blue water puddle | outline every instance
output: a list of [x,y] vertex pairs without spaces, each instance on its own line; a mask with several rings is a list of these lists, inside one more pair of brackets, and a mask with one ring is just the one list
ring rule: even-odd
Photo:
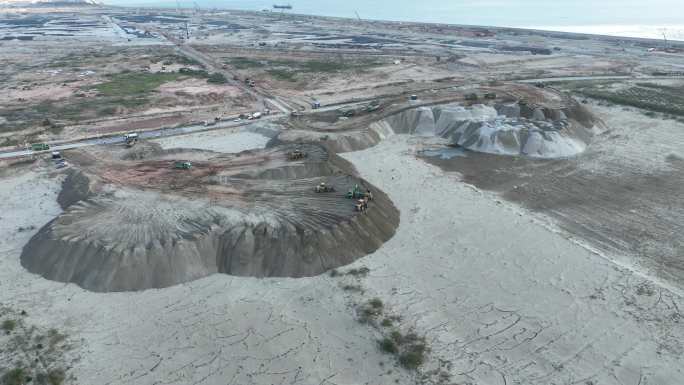
[[455,157],[465,157],[467,156],[463,148],[445,147],[447,148],[431,149],[423,150],[418,152],[420,156],[433,157],[439,158],[445,160],[451,159]]

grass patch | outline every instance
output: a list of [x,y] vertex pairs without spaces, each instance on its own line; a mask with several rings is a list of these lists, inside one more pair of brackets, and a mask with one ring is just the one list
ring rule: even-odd
[[51,385],[62,385],[66,377],[65,374],[64,370],[60,369],[53,369],[48,372],[47,377],[47,382]]
[[156,63],[161,61],[163,65],[173,65],[171,64],[189,65],[203,67],[203,65],[198,61],[194,59],[185,56],[173,54],[169,54],[162,56],[158,57],[152,62]]
[[306,61],[286,60],[258,60],[245,57],[235,57],[226,61],[226,63],[240,70],[259,68],[267,69],[267,73],[279,80],[290,81],[296,81],[296,76],[300,73],[334,73],[346,71],[362,71],[385,64],[374,60],[360,60],[356,61],[336,60],[310,60]]
[[369,303],[370,306],[375,309],[382,309],[384,305],[382,301],[378,298],[377,297],[370,300]]
[[[616,83],[583,85],[574,84],[569,87],[575,91],[589,97],[610,103],[635,107],[653,112],[658,112],[675,116],[684,116],[684,87],[667,86],[650,83],[640,82],[633,86],[617,89],[611,89],[610,86]],[[654,118],[655,114],[649,114],[649,116]]]
[[356,277],[365,277],[369,274],[370,270],[370,269],[364,266],[365,267],[357,268],[359,269],[353,268],[351,269],[346,272],[346,275],[350,275]]
[[16,328],[17,324],[15,320],[9,319],[7,319],[3,321],[1,326],[3,331],[5,331],[6,334],[10,334]]
[[219,73],[213,73],[207,77],[207,81],[208,83],[219,84],[224,84],[228,83],[228,80],[223,74]]
[[23,385],[28,383],[32,380],[27,375],[27,371],[23,368],[18,367],[13,369],[12,369],[7,372],[1,377],[3,385]]
[[251,59],[246,57],[238,57],[232,58],[226,62],[237,69],[245,69],[265,67],[267,65],[263,61]]
[[296,72],[290,70],[282,69],[272,69],[267,71],[267,73],[277,80],[292,82],[296,82],[297,81],[296,76]]
[[151,92],[163,84],[168,82],[175,81],[184,75],[180,73],[134,73],[123,73],[111,75],[109,81],[91,86],[89,89],[96,89],[102,96],[109,97],[126,97],[130,96],[143,95]]
[[364,292],[364,289],[359,285],[347,284],[342,286],[342,289],[345,291],[355,292],[362,293]]
[[395,355],[400,364],[405,368],[411,370],[416,370],[424,363],[428,349],[424,337],[419,337],[415,332],[410,332],[404,335],[398,330],[392,330],[390,334],[379,342],[382,351]]
[[380,348],[383,352],[392,354],[396,354],[400,351],[395,341],[389,338],[386,337],[384,338],[378,342]]

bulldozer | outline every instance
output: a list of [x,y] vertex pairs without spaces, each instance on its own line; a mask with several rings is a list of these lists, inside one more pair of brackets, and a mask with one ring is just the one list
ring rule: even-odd
[[314,188],[316,193],[321,193],[334,192],[335,190],[333,186],[329,185],[328,185],[324,182],[322,182]]
[[307,157],[307,154],[304,152],[298,149],[288,153],[287,155],[289,160],[298,160],[303,159]]

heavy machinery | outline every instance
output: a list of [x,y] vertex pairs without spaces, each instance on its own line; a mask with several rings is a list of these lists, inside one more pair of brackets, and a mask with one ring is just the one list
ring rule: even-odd
[[359,186],[357,183],[352,190],[351,188],[348,192],[347,191],[346,198],[351,199],[366,199],[364,200],[369,201],[373,200],[373,196],[371,191],[369,189],[364,192]]
[[367,112],[373,112],[379,109],[380,107],[380,102],[376,100],[374,102],[373,100],[370,104],[366,105],[365,110]]
[[192,166],[191,162],[185,161],[178,161],[174,162],[174,167],[175,169],[179,169],[188,170],[192,168]]
[[124,136],[124,140],[127,147],[133,147],[137,142],[139,137],[137,133],[129,133],[125,135]]
[[48,144],[42,143],[36,143],[31,145],[31,150],[34,151],[45,151],[50,149],[50,147]]
[[328,186],[325,182],[321,182],[320,184],[315,187],[315,192],[320,193],[334,192],[335,190],[333,186],[329,185]]
[[352,190],[351,188],[345,196],[349,199],[360,199],[365,197],[365,194],[361,189],[357,183]]
[[288,159],[291,160],[298,160],[306,158],[308,155],[304,152],[298,149],[292,151],[287,154]]
[[356,201],[355,208],[356,211],[363,212],[367,211],[368,207],[368,199],[366,198],[362,198],[364,199],[359,199]]

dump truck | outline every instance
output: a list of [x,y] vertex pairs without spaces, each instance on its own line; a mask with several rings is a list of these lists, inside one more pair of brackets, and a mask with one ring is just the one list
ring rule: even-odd
[[191,162],[185,161],[178,161],[174,162],[174,168],[177,169],[182,169],[186,170],[191,169],[192,165]]
[[31,150],[34,151],[45,151],[50,149],[50,147],[48,144],[42,143],[36,143],[31,145]]
[[333,186],[329,185],[328,186],[325,182],[321,182],[320,184],[315,187],[315,192],[320,193],[334,192],[335,190]]

